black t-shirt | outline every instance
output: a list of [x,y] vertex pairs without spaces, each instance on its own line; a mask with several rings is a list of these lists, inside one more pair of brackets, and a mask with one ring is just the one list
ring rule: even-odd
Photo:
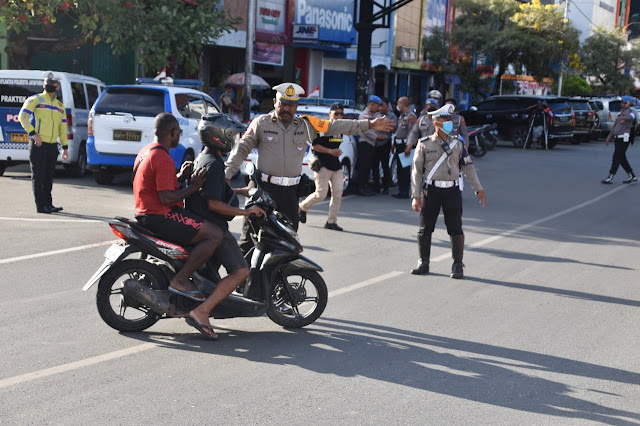
[[[322,167],[325,167],[329,170],[336,171],[341,169],[341,166],[339,158],[327,153],[319,153],[314,151],[314,155],[318,157],[321,163]],[[312,144],[315,145],[319,145],[327,148],[334,149],[339,148],[342,141],[342,135],[336,135],[334,136],[320,136],[315,139]]]
[[540,126],[544,125],[545,115],[545,111],[540,109],[535,109],[533,112],[533,125],[536,126]]
[[228,229],[228,225],[227,221],[224,217],[213,212],[208,209],[207,200],[217,200],[225,203],[230,199],[233,194],[233,190],[227,183],[225,179],[224,168],[224,161],[217,153],[207,149],[200,154],[196,159],[194,163],[194,171],[203,167],[207,168],[206,182],[202,188],[197,192],[188,197],[185,201],[185,205],[187,209],[194,212],[224,229]]

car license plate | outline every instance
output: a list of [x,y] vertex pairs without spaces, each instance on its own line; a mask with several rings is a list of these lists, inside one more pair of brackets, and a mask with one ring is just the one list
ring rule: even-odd
[[559,120],[561,122],[567,122],[569,121],[569,117],[560,117]]
[[11,133],[10,136],[10,142],[27,143],[29,142],[29,135],[26,133]]
[[141,137],[142,133],[141,131],[119,130],[113,130],[113,140],[126,141],[133,141],[137,142],[141,141]]

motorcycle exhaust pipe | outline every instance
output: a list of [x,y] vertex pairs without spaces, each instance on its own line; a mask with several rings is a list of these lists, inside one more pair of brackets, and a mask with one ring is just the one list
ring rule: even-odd
[[170,308],[170,295],[166,292],[156,291],[146,284],[133,279],[127,279],[124,283],[123,292],[127,298],[129,297],[148,307],[158,314],[163,315],[169,312]]

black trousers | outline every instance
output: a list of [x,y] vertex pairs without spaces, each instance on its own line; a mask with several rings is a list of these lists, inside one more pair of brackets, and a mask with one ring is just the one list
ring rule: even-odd
[[[298,185],[288,186],[283,186],[261,181],[258,186],[269,195],[276,202],[276,210],[285,215],[292,222],[293,229],[297,231],[299,223],[298,208],[298,204],[299,198],[297,194]],[[249,235],[249,224],[245,216],[243,219],[242,232],[239,244],[244,253],[254,245]],[[252,180],[248,187],[256,187]]]
[[43,142],[40,147],[36,146],[33,140],[29,141],[29,157],[31,172],[32,188],[35,200],[36,207],[39,209],[52,205],[52,198],[51,194],[56,163],[57,158],[59,154],[57,143],[47,143]]
[[420,212],[420,227],[419,232],[424,234],[434,232],[437,219],[441,209],[444,214],[444,218],[447,232],[450,236],[463,235],[462,226],[462,201],[461,192],[458,186],[454,186],[450,188],[437,188],[433,186],[428,186],[427,196],[422,195],[422,208]]
[[[389,164],[390,147],[390,143],[388,140],[385,145],[379,146],[374,147],[374,163],[372,169],[373,181],[376,187],[380,187],[381,182],[383,188],[389,188],[391,185],[391,180]],[[382,183],[380,180],[380,163],[382,167],[383,174]]]
[[357,166],[358,170],[357,179],[358,187],[362,189],[366,188],[373,165],[374,162],[375,148],[374,146],[366,142],[358,142],[357,147],[358,155]]
[[410,184],[410,177],[411,167],[409,166],[402,168],[399,158],[399,155],[404,155],[404,151],[406,148],[406,143],[400,143],[395,145],[395,153],[397,165],[397,169],[398,183],[399,193],[409,194]]
[[615,175],[619,167],[622,166],[625,171],[629,174],[633,172],[633,171],[628,161],[626,156],[626,152],[629,146],[630,142],[623,142],[622,138],[614,137],[614,141],[615,145],[610,174]]

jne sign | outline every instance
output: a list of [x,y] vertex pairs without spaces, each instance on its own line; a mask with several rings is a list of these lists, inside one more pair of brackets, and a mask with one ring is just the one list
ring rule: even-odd
[[318,40],[318,25],[293,24],[293,38],[301,40]]

